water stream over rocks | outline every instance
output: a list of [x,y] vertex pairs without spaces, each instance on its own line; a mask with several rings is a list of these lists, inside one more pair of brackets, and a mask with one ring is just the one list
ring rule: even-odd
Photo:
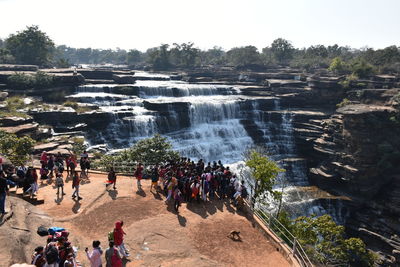
[[[68,97],[80,102],[97,105],[101,111],[110,114],[110,121],[105,128],[88,130],[86,136],[91,145],[105,144],[111,149],[119,149],[128,147],[136,141],[159,133],[169,138],[174,148],[184,156],[196,160],[201,158],[207,161],[221,160],[225,164],[230,164],[238,173],[243,172],[243,154],[249,148],[255,145],[261,145],[266,147],[274,160],[278,161],[287,171],[279,179],[277,189],[284,187],[284,202],[294,215],[324,214],[329,212],[339,223],[344,221],[345,211],[336,205],[341,202],[321,203],[316,193],[317,189],[309,186],[305,159],[297,158],[292,121],[295,114],[281,109],[280,99],[276,97],[250,97],[242,95],[239,88],[231,85],[213,84],[192,84],[181,81],[168,80],[167,75],[153,76],[141,73],[147,80],[140,80],[133,84],[126,85],[108,84],[91,84],[78,87],[76,93]],[[268,206],[272,212],[277,208],[274,203]]]

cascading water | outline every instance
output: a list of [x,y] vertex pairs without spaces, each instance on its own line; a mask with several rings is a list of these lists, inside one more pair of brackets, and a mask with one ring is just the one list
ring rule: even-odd
[[[140,139],[159,133],[169,138],[174,148],[184,156],[196,160],[201,158],[207,161],[214,161],[221,160],[226,164],[230,164],[237,173],[246,172],[241,161],[246,150],[255,145],[261,145],[266,147],[274,160],[278,161],[282,167],[286,169],[286,173],[279,177],[276,190],[283,188],[284,198],[284,205],[296,215],[302,215],[314,213],[321,214],[327,211],[313,198],[303,190],[308,184],[305,161],[297,158],[292,124],[293,116],[291,112],[281,110],[279,99],[272,97],[252,98],[240,95],[240,91],[233,86],[208,84],[192,84],[180,81],[172,81],[163,76],[153,80],[142,73],[144,80],[137,81],[134,85],[128,85],[131,95],[120,94],[125,90],[122,85],[107,84],[103,85],[86,85],[78,88],[76,94],[70,96],[78,101],[95,104],[99,107],[101,111],[113,114],[113,118],[106,129],[87,134],[91,145],[106,143],[110,149],[118,149],[128,147]],[[272,201],[268,208],[272,211],[276,210],[276,206]],[[338,222],[342,218],[336,218]]]

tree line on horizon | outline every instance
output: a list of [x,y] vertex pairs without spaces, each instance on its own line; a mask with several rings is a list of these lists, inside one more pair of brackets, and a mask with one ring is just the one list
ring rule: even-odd
[[323,68],[328,68],[338,74],[354,73],[354,68],[363,67],[361,74],[382,73],[400,73],[400,47],[394,45],[381,49],[366,48],[356,49],[346,46],[340,46],[336,44],[328,46],[320,45],[313,45],[307,48],[295,48],[288,40],[281,38],[276,39],[268,46],[259,51],[256,47],[251,45],[233,48],[227,51],[217,46],[203,51],[190,42],[179,44],[162,44],[157,47],[150,48],[143,52],[136,49],[108,49],[74,48],[64,45],[56,46],[49,36],[36,26],[28,26],[25,30],[12,34],[4,40],[0,39],[0,64],[31,64],[43,67],[67,67],[80,64],[117,64],[128,65],[133,68],[146,68],[156,70],[166,70],[189,69],[217,66],[229,66],[239,69],[262,70],[273,67],[283,67],[287,66],[308,71]]

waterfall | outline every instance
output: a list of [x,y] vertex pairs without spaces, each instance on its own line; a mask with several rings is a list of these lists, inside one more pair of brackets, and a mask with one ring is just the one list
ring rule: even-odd
[[[293,132],[293,125],[294,113],[281,109],[281,104],[278,98],[268,97],[248,97],[240,94],[234,86],[219,84],[192,84],[181,81],[174,81],[166,77],[141,73],[143,80],[137,80],[135,84],[128,87],[135,89],[135,96],[120,94],[121,90],[114,90],[117,85],[113,84],[79,86],[75,94],[68,97],[81,102],[97,104],[101,111],[113,114],[113,120],[105,129],[93,131],[87,135],[91,144],[96,145],[104,143],[111,149],[119,149],[128,147],[142,138],[150,137],[157,133],[166,136],[176,150],[183,156],[194,160],[203,159],[210,162],[220,160],[225,164],[230,164],[233,170],[244,177],[248,176],[248,171],[244,166],[243,158],[246,151],[255,145],[261,145],[266,147],[272,159],[276,160],[287,172],[278,177],[275,189],[279,191],[283,189],[284,197],[284,206],[295,215],[323,214],[328,212],[336,216],[335,220],[339,222],[347,215],[345,211],[334,211],[340,206],[339,202],[331,201],[319,202],[318,191],[309,185],[307,177],[307,167],[304,159],[298,158]],[[272,212],[277,209],[275,201],[271,201],[265,208]],[[250,185],[254,182],[250,180],[246,181]]]

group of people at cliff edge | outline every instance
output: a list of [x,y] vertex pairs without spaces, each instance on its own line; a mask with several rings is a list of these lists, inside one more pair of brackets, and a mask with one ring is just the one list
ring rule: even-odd
[[[166,196],[165,202],[168,203],[173,200],[174,204],[174,208],[178,213],[181,202],[195,202],[206,201],[218,198],[222,199],[226,198],[230,198],[236,206],[241,205],[248,196],[248,192],[243,182],[234,174],[230,170],[229,166],[224,166],[221,161],[205,164],[202,158],[196,163],[188,158],[181,158],[178,162],[173,161],[163,164],[151,166],[146,170],[146,174],[144,173],[145,169],[142,163],[138,163],[133,175],[137,180],[137,190],[142,190],[141,180],[145,177],[151,179],[150,191],[154,190],[163,192]],[[117,176],[115,171],[112,167],[108,174],[107,186],[111,186],[116,189]]]

